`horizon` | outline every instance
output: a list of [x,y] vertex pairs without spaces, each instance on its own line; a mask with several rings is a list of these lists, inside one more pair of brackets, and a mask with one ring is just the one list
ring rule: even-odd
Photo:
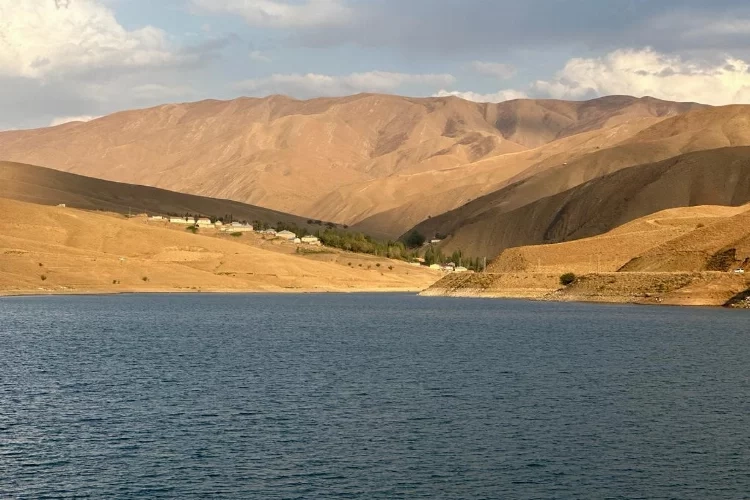
[[372,93],[422,98],[454,96],[476,102],[499,102],[520,98],[582,101],[610,95],[650,96],[663,100],[718,105],[750,103],[750,8],[738,0],[722,0],[709,7],[696,0],[652,3],[630,0],[603,6],[592,0],[550,4],[542,0],[487,2],[482,1],[416,0],[405,5],[391,0],[167,0],[162,2],[103,0],[0,0],[0,45],[3,55],[0,59],[0,103],[5,111],[0,130],[35,128],[172,103],[282,95],[301,100]]
[[444,96],[413,96],[385,93],[359,92],[361,93],[330,97],[325,96],[304,98],[297,98],[284,94],[272,94],[261,96],[239,96],[227,99],[207,98],[192,101],[172,102],[167,102],[144,107],[119,110],[101,116],[81,117],[74,117],[70,119],[37,127],[0,129],[0,132],[26,131],[63,126],[70,124],[78,124],[91,122],[114,115],[134,111],[143,111],[168,106],[192,105],[207,102],[224,103],[246,99],[251,100],[264,100],[279,97],[299,102],[307,102],[317,100],[331,100],[373,96],[380,96],[404,99],[431,100],[455,99],[480,105],[496,104],[518,101],[529,101],[542,102],[547,101],[588,103],[613,98],[630,98],[640,100],[650,99],[665,102],[674,102],[680,104],[694,104],[709,107],[720,107],[731,106],[739,104],[714,105],[693,101],[668,101],[648,95],[638,96],[619,94],[606,95],[585,99],[532,98],[528,97],[511,99],[499,102],[481,101],[475,101],[459,96],[452,95]]

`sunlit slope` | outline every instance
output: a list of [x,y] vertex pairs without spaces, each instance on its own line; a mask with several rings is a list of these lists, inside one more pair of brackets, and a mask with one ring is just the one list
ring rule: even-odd
[[0,162],[0,198],[5,198],[47,205],[65,204],[71,207],[92,210],[100,210],[122,213],[147,213],[157,215],[178,214],[182,215],[186,213],[220,217],[231,214],[236,220],[261,221],[273,224],[280,222],[296,223],[299,227],[306,225],[307,219],[267,209],[228,200],[214,199],[137,185],[112,182],[25,164],[9,162]]
[[[429,215],[435,216],[496,189],[544,160],[555,164],[625,139],[662,120],[701,107],[691,103],[673,103],[647,98],[615,96],[584,102],[524,100],[493,104],[474,103],[455,98],[414,98],[365,94],[356,96],[300,101],[281,96],[176,104],[118,113],[85,123],[71,123],[51,128],[0,133],[0,159],[34,164],[110,180],[234,200],[309,217],[351,224],[383,215],[373,229],[396,236]],[[562,148],[556,142],[583,135]]]
[[336,252],[315,256],[296,255],[293,250],[279,245],[259,246],[264,242],[251,234],[238,238],[192,234],[183,229],[152,225],[142,218],[132,219],[117,215],[38,205],[0,198],[0,222],[0,293],[36,293],[155,291],[317,291],[420,290],[437,280],[438,273],[389,260]]
[[[466,207],[429,220],[416,228],[428,236],[439,231],[450,235],[444,246],[448,250],[459,248],[469,255],[493,257],[505,249],[519,246],[564,241],[598,235],[633,220],[668,208],[699,205],[718,205],[737,206],[750,201],[750,147],[719,149],[686,154],[665,161],[628,168],[598,178],[558,194],[537,200],[513,210],[506,210],[503,203],[513,198],[514,192],[523,185],[514,185],[492,196],[483,211],[476,207],[484,201],[479,200]],[[471,209],[477,209],[472,213],[466,213]]]
[[[515,272],[550,273],[559,274],[572,271],[577,274],[624,271],[667,272],[727,271],[742,265],[745,258],[750,257],[750,249],[747,241],[750,236],[750,204],[738,207],[702,206],[668,209],[637,219],[598,236],[563,243],[517,247],[504,250],[488,267],[488,272]],[[729,252],[731,248],[735,250],[733,260],[723,259],[721,266],[715,256]]]

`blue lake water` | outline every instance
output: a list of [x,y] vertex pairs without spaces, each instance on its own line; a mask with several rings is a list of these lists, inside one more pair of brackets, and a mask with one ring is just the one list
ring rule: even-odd
[[746,311],[450,299],[367,294],[361,295],[143,295],[91,297],[37,297],[0,299],[0,497],[5,498],[456,498],[748,498],[750,491],[750,315]]

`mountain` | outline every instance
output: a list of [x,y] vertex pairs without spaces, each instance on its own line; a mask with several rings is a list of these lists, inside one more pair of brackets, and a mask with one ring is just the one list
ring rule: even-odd
[[183,215],[187,213],[219,218],[230,214],[235,220],[260,221],[273,225],[279,222],[292,223],[300,227],[314,227],[307,224],[308,219],[233,201],[202,197],[155,188],[107,181],[31,165],[9,162],[0,162],[0,198],[10,199],[45,205],[65,204],[70,207],[121,213],[146,213],[160,215]]
[[[658,162],[618,169],[614,173],[598,176],[587,182],[584,175],[576,187],[535,200],[535,192],[544,191],[543,180],[550,182],[545,186],[551,191],[560,190],[566,183],[557,184],[553,182],[561,170],[566,176],[573,175],[566,167],[519,182],[458,209],[428,220],[415,228],[424,234],[444,233],[449,236],[442,245],[445,251],[460,249],[467,255],[494,257],[506,248],[571,240],[598,235],[630,221],[667,208],[701,205],[740,205],[750,201],[750,147],[733,147],[688,153]],[[528,189],[530,184],[537,188]]]
[[0,221],[0,294],[161,292],[172,291],[276,292],[293,291],[406,291],[421,290],[436,280],[440,273],[414,267],[405,263],[372,256],[353,254],[327,249],[325,253],[295,254],[295,245],[281,245],[251,233],[238,237],[195,234],[160,223],[149,222],[143,217],[126,218],[120,215],[41,205],[0,198],[0,210],[4,214]]
[[[600,235],[562,243],[515,247],[504,250],[489,266],[486,273],[453,273],[447,275],[422,294],[436,296],[463,296],[525,298],[544,300],[709,306],[750,307],[750,203],[739,207],[711,206],[686,207],[664,210],[632,221]],[[576,273],[567,285],[561,285],[562,275]]]
[[176,104],[118,113],[84,123],[76,122],[46,129],[0,132],[0,160],[23,162],[103,179],[237,201],[313,218],[355,225],[369,232],[393,238],[424,219],[456,208],[535,172],[619,143],[669,118],[705,107],[692,103],[672,103],[655,99],[614,96],[583,102],[547,100],[521,100],[492,104],[475,103],[455,98],[409,98],[386,95],[363,94],[354,96],[301,101],[282,96]]
[[750,272],[750,205],[735,207],[702,205],[663,210],[637,219],[600,235],[562,243],[525,246],[506,249],[488,266],[488,273],[516,273],[520,272],[560,274],[570,272],[578,274],[624,272],[677,272],[728,271],[745,266]]

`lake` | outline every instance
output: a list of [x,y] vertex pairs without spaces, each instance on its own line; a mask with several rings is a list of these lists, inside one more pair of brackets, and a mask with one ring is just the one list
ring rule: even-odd
[[400,294],[358,295],[143,295],[0,298],[0,498],[407,498],[747,498],[750,491],[750,316],[747,311],[414,297]]

